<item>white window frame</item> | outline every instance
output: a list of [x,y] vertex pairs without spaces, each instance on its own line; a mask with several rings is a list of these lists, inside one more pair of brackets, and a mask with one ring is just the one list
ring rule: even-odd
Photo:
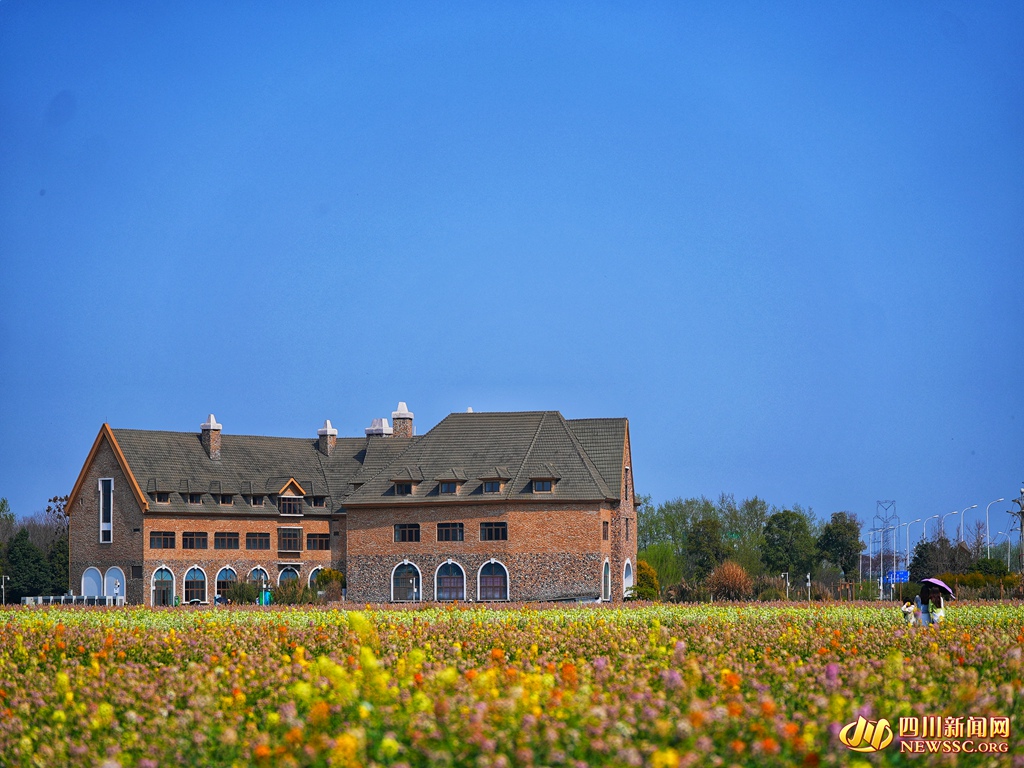
[[315,589],[315,580],[320,573],[324,570],[322,566],[315,566],[311,571],[309,575],[308,582],[308,587]]
[[404,600],[399,602],[422,602],[423,598],[422,587],[422,572],[416,564],[409,560],[405,559],[395,565],[390,573],[389,579],[391,602],[396,602],[394,595],[394,578],[395,572],[401,565],[410,565],[417,571],[418,586],[417,591],[418,597],[414,600],[410,601]]
[[[477,591],[477,602],[481,602],[481,579],[483,567],[489,564],[498,564],[504,569],[506,578],[506,596],[505,601],[511,601],[511,582],[510,571],[507,565],[503,562],[495,558],[490,558],[479,566],[477,573],[476,581]],[[488,600],[487,602],[502,602],[500,601]]]
[[234,576],[234,583],[238,583],[238,572],[230,565],[225,565],[218,569],[214,581],[214,602],[216,601],[217,593],[217,584],[220,579],[220,575],[226,570],[231,572]]
[[601,586],[601,593],[602,601],[611,601],[612,595],[612,582],[611,575],[610,560],[606,559],[602,567]]
[[[458,567],[462,573],[463,583],[463,596],[461,601],[465,603],[467,591],[467,584],[468,578],[466,569],[459,563],[450,558],[439,564],[435,570],[434,579],[434,601],[438,603],[438,582],[440,569],[446,565],[454,565]],[[448,602],[457,602],[455,601],[445,601]]]
[[[113,538],[112,532],[114,491],[114,478],[110,477],[98,478],[99,507],[98,505],[99,530],[99,543],[104,544],[113,544]],[[109,522],[104,523],[103,519],[104,507],[104,488],[103,486],[105,482],[109,482]],[[109,532],[109,540],[104,541],[104,532]]]
[[[210,591],[209,585],[210,583],[206,570],[196,563],[185,569],[183,577],[182,604],[188,604],[185,598],[186,594],[185,584],[188,580],[188,575],[193,569],[198,570],[202,573],[204,586],[204,599],[200,602],[203,604],[208,604]],[[215,590],[215,582],[214,584],[214,592]]]
[[153,570],[150,580],[151,581],[150,592],[150,607],[154,607],[155,589],[155,578],[158,572],[165,569],[171,576],[170,582],[171,584],[171,593],[169,607],[173,607],[175,598],[177,594],[176,587],[176,580],[174,574],[173,569],[165,564],[161,564]]
[[91,571],[95,571],[99,578],[99,584],[100,590],[99,595],[94,596],[102,596],[104,587],[104,573],[94,566],[89,566],[83,571],[80,588],[80,594],[85,597],[85,585],[86,575]]
[[295,580],[298,581],[301,579],[301,572],[298,567],[289,565],[282,568],[279,572],[277,579],[277,586],[281,586],[282,582],[282,578],[285,572],[290,571],[295,573]]
[[[127,581],[123,570],[118,566],[112,566],[107,568],[103,575],[103,592],[105,596],[116,596],[107,594],[107,583],[113,571],[120,573],[120,593],[117,597],[125,598],[126,581]],[[117,579],[116,573],[114,577],[116,581]]]
[[[630,559],[627,558],[623,565],[623,597],[625,598],[628,590],[635,586],[635,580],[636,578],[635,569]],[[629,571],[629,582],[627,585],[627,576],[626,571],[628,567]]]

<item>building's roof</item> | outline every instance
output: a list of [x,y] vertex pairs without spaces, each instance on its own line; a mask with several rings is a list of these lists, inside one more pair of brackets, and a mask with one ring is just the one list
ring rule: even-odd
[[[626,431],[626,419],[596,419],[583,422],[583,440],[569,421],[556,411],[503,413],[452,413],[398,456],[391,467],[365,483],[346,500],[346,506],[371,505],[421,504],[425,501],[452,501],[450,496],[439,497],[439,482],[450,478],[461,480],[457,498],[474,501],[535,499],[532,480],[554,479],[551,492],[542,498],[549,501],[585,501],[618,500]],[[414,494],[395,495],[395,480],[418,480]],[[483,495],[483,480],[505,479],[501,493]],[[599,465],[589,454],[584,441],[597,448]],[[617,439],[619,464],[613,467],[610,461]]]
[[[540,412],[451,414],[423,436],[339,438],[330,458],[319,451],[316,438],[290,438],[221,434],[220,460],[210,460],[197,433],[116,429],[111,431],[143,493],[170,493],[169,504],[149,502],[150,512],[187,515],[234,512],[276,515],[274,506],[249,507],[247,496],[276,494],[293,479],[308,496],[326,496],[325,507],[307,509],[308,514],[336,512],[350,506],[413,504],[428,501],[534,500],[533,479],[553,479],[552,491],[543,495],[549,501],[618,500],[627,427],[625,419],[593,419],[566,421],[558,411]],[[458,480],[458,496],[437,498],[441,480]],[[483,480],[504,480],[503,492],[482,497]],[[415,482],[415,492],[409,496],[395,496],[395,481]],[[219,505],[219,495],[235,495],[231,508]],[[187,504],[189,493],[202,493],[202,505]]]

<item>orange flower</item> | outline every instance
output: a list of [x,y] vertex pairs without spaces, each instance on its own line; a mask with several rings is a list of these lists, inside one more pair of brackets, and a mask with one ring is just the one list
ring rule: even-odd
[[310,722],[316,725],[320,725],[326,721],[330,712],[330,706],[325,702],[319,701],[310,709],[309,718]]
[[764,739],[761,743],[764,752],[771,754],[777,754],[780,749],[778,742],[773,738],[769,737]]
[[737,739],[730,742],[730,748],[738,754],[742,753],[745,749],[746,745],[742,740]]
[[285,740],[294,745],[300,744],[303,740],[303,732],[301,728],[297,727],[294,727],[285,734]]
[[761,702],[761,710],[765,716],[771,716],[775,714],[776,710],[776,706],[774,702],[770,699],[766,699]]
[[473,669],[468,669],[465,674],[467,680],[471,681],[476,678],[478,674],[477,670]]
[[491,652],[491,659],[496,662],[500,662],[504,660],[505,656],[504,650],[499,648],[493,648]]
[[563,680],[566,685],[575,686],[578,682],[578,676],[576,666],[570,663],[564,663],[561,671]]
[[698,710],[691,710],[689,713],[688,718],[691,724],[695,728],[700,728],[704,722],[704,715],[702,711]]
[[789,737],[794,737],[799,731],[799,726],[795,723],[790,722],[784,726],[784,730],[785,734]]
[[269,747],[264,744],[259,744],[255,749],[253,754],[255,758],[261,760],[266,759],[270,757],[271,751]]
[[737,717],[743,713],[743,707],[739,703],[734,701],[729,703],[727,707],[728,714],[733,717]]

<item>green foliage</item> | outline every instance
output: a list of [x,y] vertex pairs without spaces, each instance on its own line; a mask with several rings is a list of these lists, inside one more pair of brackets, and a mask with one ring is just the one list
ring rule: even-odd
[[310,588],[303,583],[301,579],[291,579],[271,588],[273,604],[282,605],[293,605],[312,604],[317,602],[317,594],[315,590]]
[[970,568],[969,572],[982,574],[992,576],[1004,576],[1008,574],[1008,570],[1004,561],[996,558],[982,558],[974,563]]
[[677,584],[682,578],[682,569],[673,551],[670,543],[666,542],[653,543],[639,552],[638,557],[640,561],[644,561],[654,568],[659,584]]
[[627,599],[635,600],[656,601],[660,598],[660,588],[657,574],[654,567],[644,560],[638,560],[635,571],[635,580]]
[[248,581],[236,581],[225,591],[224,596],[234,604],[257,604],[260,594],[260,588],[258,584]]
[[325,602],[337,602],[341,600],[343,596],[343,592],[346,582],[344,573],[334,569],[323,569],[318,573],[316,581],[316,589],[319,597]]
[[12,539],[7,549],[7,574],[10,578],[7,584],[6,596],[8,603],[18,603],[22,597],[49,594],[51,583],[51,573],[45,554],[29,540],[29,534],[27,528],[21,528]]
[[723,539],[723,527],[721,521],[712,511],[694,520],[690,526],[685,546],[689,575],[700,580],[709,574],[725,559],[727,551]]
[[46,555],[50,576],[50,586],[47,594],[56,595],[66,594],[70,587],[69,566],[69,540],[67,531],[64,531],[52,544]]
[[718,566],[707,579],[706,586],[716,599],[741,600],[750,597],[753,591],[752,580],[745,570],[737,563],[727,560]]
[[816,543],[819,556],[837,565],[848,575],[857,571],[859,557],[866,544],[860,539],[861,525],[855,516],[847,512],[836,512],[831,517],[830,521],[823,526]]
[[772,515],[768,518],[764,531],[765,540],[762,558],[767,570],[775,573],[790,572],[792,581],[794,575],[809,572],[815,564],[816,544],[811,529],[811,523],[807,514],[801,511],[783,510]]

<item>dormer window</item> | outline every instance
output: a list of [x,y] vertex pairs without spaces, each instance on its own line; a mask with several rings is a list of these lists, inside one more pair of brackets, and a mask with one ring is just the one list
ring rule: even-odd
[[254,495],[251,499],[251,505],[254,507],[260,507],[264,506],[264,496],[260,495]]
[[552,493],[554,485],[561,477],[555,467],[550,464],[543,464],[538,471],[534,471],[530,476],[533,493]]
[[323,508],[326,504],[324,496],[312,496],[311,499],[311,506],[317,508]]
[[188,504],[193,505],[200,505],[202,502],[202,493],[188,493]]
[[396,482],[394,486],[396,495],[403,496],[411,495],[413,487],[412,483],[406,482]]
[[162,504],[170,504],[170,492],[157,492],[155,495],[155,499],[157,503]]
[[484,473],[478,476],[482,483],[481,490],[483,494],[498,494],[503,492],[506,483],[511,479],[511,475],[508,471],[507,467],[497,467],[490,468]]
[[233,505],[233,494],[219,494],[219,501],[220,505],[225,506],[229,506]]
[[280,514],[285,515],[302,515],[302,497],[282,496],[278,500],[278,505]]
[[455,495],[458,491],[458,483],[451,481],[442,481],[439,486],[439,494],[448,494]]

